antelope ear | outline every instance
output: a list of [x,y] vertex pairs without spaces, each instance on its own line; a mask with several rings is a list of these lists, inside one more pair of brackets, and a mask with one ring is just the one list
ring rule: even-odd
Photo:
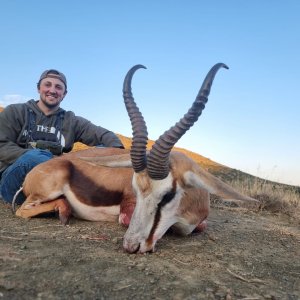
[[80,160],[86,161],[92,165],[97,166],[103,166],[115,168],[120,167],[132,167],[132,165],[129,154],[122,154],[118,155],[106,156],[86,157],[79,157]]

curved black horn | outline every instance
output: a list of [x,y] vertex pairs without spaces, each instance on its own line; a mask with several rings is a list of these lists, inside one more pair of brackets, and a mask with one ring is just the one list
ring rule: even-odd
[[131,84],[132,78],[136,70],[142,68],[146,69],[146,67],[142,65],[135,65],[130,69],[126,75],[123,85],[123,96],[126,108],[131,122],[133,133],[133,137],[130,155],[134,171],[139,172],[146,168],[146,149],[148,138],[148,134],[146,124],[143,117],[138,108],[134,100],[131,90]]
[[153,179],[161,180],[168,176],[169,172],[169,155],[171,150],[175,144],[185,133],[197,121],[203,110],[208,99],[212,83],[217,72],[221,67],[228,69],[226,65],[222,63],[218,63],[212,67],[205,78],[198,94],[192,106],[182,119],[162,135],[158,139],[153,146],[148,156],[147,163],[147,167],[149,176]]

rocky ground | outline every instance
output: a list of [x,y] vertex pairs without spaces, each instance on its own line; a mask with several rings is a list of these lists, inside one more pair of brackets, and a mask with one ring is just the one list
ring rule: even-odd
[[267,299],[280,299],[293,300],[300,299],[300,230],[296,223],[283,216],[252,211],[218,205],[214,205],[208,220],[208,228],[204,233],[181,237],[168,233],[157,244],[156,252],[149,254],[126,254],[122,248],[122,239],[126,229],[117,224],[111,223],[89,222],[73,219],[68,226],[61,226],[56,216],[34,218],[30,220],[20,219],[12,215],[10,208],[0,201],[0,299],[218,299],[242,299],[246,300]]

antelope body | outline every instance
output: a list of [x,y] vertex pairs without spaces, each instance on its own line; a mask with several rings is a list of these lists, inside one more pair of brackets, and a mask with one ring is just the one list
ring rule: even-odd
[[214,77],[220,67],[228,67],[221,63],[215,65],[208,73],[192,106],[186,115],[157,140],[150,151],[145,151],[148,139],[146,124],[141,113],[135,103],[131,91],[131,81],[135,71],[144,66],[138,65],[130,69],[124,80],[123,95],[126,108],[131,121],[133,132],[133,140],[130,152],[122,149],[106,148],[94,148],[64,155],[41,164],[36,167],[26,176],[22,189],[27,199],[15,214],[21,217],[31,217],[35,215],[53,210],[58,210],[61,223],[66,223],[71,214],[80,218],[93,221],[116,221],[128,227],[123,242],[124,249],[129,253],[153,251],[156,243],[170,227],[182,234],[190,234],[194,229],[203,230],[206,226],[206,219],[209,213],[209,194],[213,193],[225,199],[255,202],[252,198],[240,194],[223,182],[204,170],[190,158],[183,154],[172,150],[173,146],[180,138],[197,120],[205,106]]
[[23,184],[23,192],[27,199],[17,211],[15,215],[26,218],[31,217],[41,213],[56,210],[59,212],[59,217],[62,223],[65,225],[72,214],[79,218],[92,221],[115,221],[119,218],[119,222],[128,226],[131,215],[135,205],[135,198],[131,186],[131,180],[133,172],[132,168],[110,168],[92,165],[84,160],[80,159],[81,156],[87,157],[110,157],[121,154],[128,153],[128,151],[123,149],[109,148],[93,148],[89,149],[67,154],[53,159],[37,166],[28,173]]

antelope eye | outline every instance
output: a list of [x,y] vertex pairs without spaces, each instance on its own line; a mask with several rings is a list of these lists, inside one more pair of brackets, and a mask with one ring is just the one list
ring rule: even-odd
[[159,204],[158,205],[159,209],[160,208],[164,206],[171,201],[174,197],[176,193],[173,189],[172,191],[167,192],[163,197]]

